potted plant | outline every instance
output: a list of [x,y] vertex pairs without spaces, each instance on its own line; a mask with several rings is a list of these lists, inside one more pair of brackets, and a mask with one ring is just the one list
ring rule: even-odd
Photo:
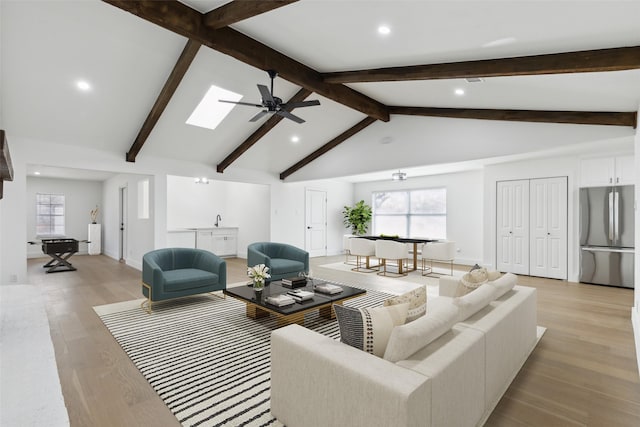
[[352,207],[348,206],[344,206],[343,214],[345,226],[350,227],[353,235],[364,235],[371,221],[372,215],[372,211],[371,207],[361,200]]

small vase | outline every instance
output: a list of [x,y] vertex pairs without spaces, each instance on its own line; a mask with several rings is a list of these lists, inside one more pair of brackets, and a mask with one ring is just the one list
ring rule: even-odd
[[254,295],[257,301],[259,301],[261,300],[263,288],[254,288]]

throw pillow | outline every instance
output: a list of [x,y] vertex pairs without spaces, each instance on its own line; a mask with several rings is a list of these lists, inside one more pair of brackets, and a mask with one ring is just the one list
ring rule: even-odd
[[462,276],[455,294],[454,297],[459,297],[467,294],[477,289],[480,285],[485,283],[489,280],[489,276],[486,268],[480,267],[476,269],[474,265],[474,268],[469,272]]
[[390,298],[384,301],[383,306],[389,306],[396,305],[405,303],[409,303],[408,314],[407,313],[406,324],[426,314],[427,298],[426,287],[422,286],[418,288],[398,296]]
[[341,337],[341,341],[346,344],[380,357],[384,355],[391,332],[395,326],[404,324],[408,311],[409,303],[402,304],[385,307],[365,308],[361,309],[339,305],[333,305],[335,310],[339,326]]

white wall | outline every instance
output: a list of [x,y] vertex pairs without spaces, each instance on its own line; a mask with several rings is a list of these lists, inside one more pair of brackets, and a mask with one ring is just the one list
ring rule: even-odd
[[209,228],[214,226],[218,213],[222,219],[218,226],[229,227],[238,227],[238,257],[246,258],[248,244],[253,242],[270,240],[270,189],[269,185],[213,180],[208,184],[196,184],[193,177],[167,176],[167,230],[190,228]]
[[395,182],[390,180],[355,184],[355,196],[353,202],[365,200],[368,204],[372,204],[372,193],[376,191],[387,191],[403,189],[447,188],[447,239],[455,241],[458,250],[455,263],[471,265],[482,262],[483,256],[483,174],[481,170],[467,172],[419,177],[410,177],[404,182]]
[[[635,241],[636,247],[634,269],[635,288],[634,293],[634,305],[632,309],[632,322],[634,333],[636,349],[636,356],[638,364],[639,374],[640,372],[640,284],[640,250],[637,249],[640,245],[640,211],[636,204],[635,217]],[[640,107],[639,105],[638,118],[638,125],[636,131],[634,143],[635,149],[635,165],[636,175],[635,196],[636,202],[640,200]]]
[[[77,180],[27,177],[27,198],[26,221],[27,237],[29,241],[38,240],[36,233],[36,193],[61,194],[65,195],[65,236],[79,240],[86,240],[88,236],[88,225],[91,221],[90,211],[98,206],[100,211],[96,222],[101,223],[102,201],[102,183],[98,181],[85,181]],[[29,245],[27,254],[28,258],[47,256],[42,253],[41,245]],[[87,254],[87,243],[80,243],[78,254]]]
[[354,187],[352,183],[330,180],[311,181],[288,183],[277,182],[272,184],[271,205],[271,240],[279,242],[288,243],[301,248],[305,248],[305,189],[322,190],[327,192],[327,255],[334,255],[342,253],[342,236],[347,232],[342,222],[342,210],[344,206],[352,204]]
[[[107,180],[103,184],[103,203],[104,208],[103,219],[103,248],[104,254],[115,259],[119,259],[119,236],[120,188],[127,187],[127,205],[125,227],[126,237],[126,252],[124,257],[127,264],[138,269],[142,269],[142,256],[147,252],[155,248],[154,233],[154,220],[155,216],[154,201],[154,181],[152,175],[120,174]],[[138,218],[138,182],[149,179],[149,218]]]

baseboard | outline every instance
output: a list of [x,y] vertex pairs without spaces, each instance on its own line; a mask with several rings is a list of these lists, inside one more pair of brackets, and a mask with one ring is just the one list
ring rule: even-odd
[[636,352],[636,359],[638,364],[639,376],[640,374],[640,315],[639,311],[640,307],[634,306],[631,310],[631,320],[633,328],[634,333],[634,337]]
[[126,259],[125,262],[127,265],[140,271],[142,271],[142,262],[137,260],[135,261],[130,259]]

